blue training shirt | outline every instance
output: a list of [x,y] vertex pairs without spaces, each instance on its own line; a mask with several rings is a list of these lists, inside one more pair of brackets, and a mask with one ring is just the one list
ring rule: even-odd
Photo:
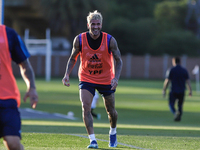
[[177,66],[171,68],[167,77],[170,81],[171,79],[171,92],[176,93],[184,93],[185,89],[186,80],[190,79],[189,78],[189,77],[188,73],[186,69],[179,65],[175,65]]
[[24,43],[21,38],[16,32],[14,29],[7,27],[6,26],[6,30],[8,41],[9,49],[11,56],[12,60],[18,64],[24,61],[25,60],[30,57],[30,55]]

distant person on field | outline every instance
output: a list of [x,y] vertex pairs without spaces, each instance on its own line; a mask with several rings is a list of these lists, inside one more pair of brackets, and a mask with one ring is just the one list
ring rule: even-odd
[[12,71],[12,66],[11,62],[13,61],[18,64],[20,68],[21,74],[26,84],[27,88],[26,95],[25,93],[24,102],[29,96],[30,98],[31,107],[34,108],[36,107],[38,100],[38,96],[35,85],[34,73],[28,59],[30,56],[24,44],[18,34],[11,28],[7,27],[4,25],[0,25],[0,63],[0,138],[3,137],[3,142],[5,146],[8,150],[24,150],[23,146],[20,142],[21,136],[21,121],[20,114],[18,108],[20,105],[20,93],[18,89],[16,81]]
[[94,111],[94,109],[95,109],[98,102],[99,96],[98,92],[96,91],[95,90],[95,94],[92,101],[91,108],[91,113],[93,117],[99,120],[101,119],[101,114],[98,113],[97,115]]
[[[164,82],[163,89],[163,95],[165,98],[166,92],[166,90],[170,82],[171,82],[171,90],[169,94],[169,106],[171,111],[174,115],[174,121],[181,121],[181,119],[183,111],[183,107],[185,92],[185,87],[186,83],[189,91],[189,96],[192,96],[192,91],[190,82],[189,77],[188,71],[180,65],[180,58],[178,57],[174,57],[172,60],[173,67],[168,71],[167,72],[166,78]],[[177,100],[178,108],[176,111],[175,106],[175,104]]]
[[[77,60],[78,55],[80,55],[79,78],[80,99],[82,103],[83,116],[83,120],[90,140],[90,144],[87,148],[99,148],[95,136],[93,126],[93,118],[91,112],[91,105],[93,98],[95,94],[95,88],[102,95],[110,123],[110,128],[109,135],[110,139],[109,143],[109,147],[117,147],[116,127],[118,115],[115,109],[115,92],[121,72],[122,68],[122,63],[121,54],[116,41],[114,37],[106,33],[101,31],[102,27],[102,23],[103,19],[101,13],[96,11],[88,13],[90,14],[87,17],[87,26],[90,31],[79,34],[75,37],[73,45],[72,52],[67,64],[66,71],[64,77],[62,81],[65,86],[70,86],[69,80],[69,76]],[[113,57],[115,61],[114,65]]]

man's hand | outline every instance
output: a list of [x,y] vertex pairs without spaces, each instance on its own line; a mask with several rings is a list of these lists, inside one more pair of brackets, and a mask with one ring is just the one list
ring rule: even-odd
[[69,77],[69,75],[65,75],[63,79],[62,78],[63,85],[67,86],[68,88],[70,86]]
[[26,93],[23,99],[25,103],[28,97],[30,98],[30,103],[32,108],[35,109],[38,102],[38,95],[35,88],[30,88]]
[[192,91],[190,91],[189,94],[189,96],[192,96]]
[[163,94],[162,92],[164,99],[166,95],[166,91],[164,90],[163,90]]
[[114,77],[111,81],[111,90],[117,89],[116,88],[118,84],[118,80],[115,78]]

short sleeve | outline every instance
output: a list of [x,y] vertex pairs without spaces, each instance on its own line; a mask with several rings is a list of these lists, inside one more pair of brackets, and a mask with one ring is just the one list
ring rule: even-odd
[[168,69],[166,72],[166,78],[169,79],[170,79],[170,70],[172,69]]
[[16,32],[14,29],[7,27],[6,26],[7,37],[8,39],[9,49],[11,56],[12,60],[18,64],[22,62],[28,58],[30,57],[30,55],[24,43],[21,38]]

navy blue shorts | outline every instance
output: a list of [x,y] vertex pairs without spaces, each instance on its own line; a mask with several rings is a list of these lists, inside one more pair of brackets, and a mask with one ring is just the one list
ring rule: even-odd
[[0,100],[0,138],[6,136],[10,135],[13,136],[19,136],[21,139],[21,120],[19,110],[18,112],[17,104],[16,100],[10,99],[8,100]]
[[79,85],[79,89],[84,89],[88,90],[91,94],[93,94],[94,97],[95,93],[95,89],[97,89],[100,94],[104,96],[104,97],[109,95],[115,92],[117,90],[111,90],[111,85],[104,85],[96,84],[85,82],[80,82]]

